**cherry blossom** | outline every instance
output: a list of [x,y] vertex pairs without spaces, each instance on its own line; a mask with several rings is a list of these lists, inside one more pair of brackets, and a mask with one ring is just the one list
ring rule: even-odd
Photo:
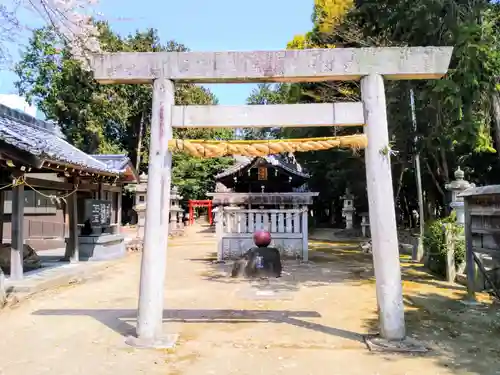
[[21,23],[22,16],[22,12],[27,10],[35,14],[42,19],[44,24],[53,26],[61,36],[71,47],[72,53],[74,57],[83,61],[93,53],[100,53],[100,47],[98,39],[98,31],[93,22],[93,19],[97,19],[102,15],[95,11],[98,4],[98,0],[9,0],[0,6],[0,60],[8,58],[8,48],[5,43],[17,42],[17,37],[27,31],[32,31],[32,29],[42,25],[25,25]]
[[43,17],[46,22],[54,26],[69,43],[72,48],[73,55],[77,58],[83,58],[87,56],[91,53],[96,53],[100,51],[98,39],[98,31],[92,21],[92,16],[96,16],[95,9],[98,0],[25,0]]

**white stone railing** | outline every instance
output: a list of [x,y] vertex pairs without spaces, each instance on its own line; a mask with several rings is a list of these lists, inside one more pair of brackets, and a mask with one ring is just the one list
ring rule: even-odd
[[272,241],[271,246],[277,247],[284,255],[300,256],[303,260],[307,260],[308,238],[308,213],[307,208],[295,209],[242,209],[230,207],[226,207],[217,212],[216,217],[216,230],[218,241],[218,260],[240,256],[242,254],[251,247],[255,246],[253,242],[253,233],[259,230],[265,230],[271,233]]

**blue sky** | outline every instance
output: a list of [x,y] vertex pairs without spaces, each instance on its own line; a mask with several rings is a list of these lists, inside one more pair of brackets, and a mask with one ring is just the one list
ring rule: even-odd
[[[158,29],[162,41],[172,39],[184,44],[192,50],[201,51],[236,50],[265,50],[284,49],[293,36],[310,30],[313,2],[302,0],[256,0],[246,1],[224,0],[183,0],[179,1],[151,0],[132,1],[116,0],[100,0],[99,11],[103,12],[103,17],[109,20],[114,30],[122,34],[132,33],[136,30],[151,27]],[[220,104],[244,104],[246,99],[254,85],[242,84],[226,85],[208,85],[219,99]],[[4,71],[0,73],[0,93],[16,93],[13,84],[16,78],[11,72]],[[32,15],[23,15],[23,23],[36,26]],[[13,46],[13,56],[17,56],[17,47]]]

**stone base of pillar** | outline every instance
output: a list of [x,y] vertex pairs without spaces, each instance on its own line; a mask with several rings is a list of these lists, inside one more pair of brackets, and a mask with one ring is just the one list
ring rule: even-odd
[[128,336],[125,341],[126,344],[135,348],[142,349],[170,349],[174,348],[179,338],[179,334],[168,334],[159,338],[151,339],[143,339],[133,336]]
[[370,351],[378,352],[395,353],[425,353],[429,351],[427,347],[418,341],[412,338],[407,337],[402,340],[394,340],[394,341],[385,339],[378,335],[367,335],[363,337],[367,346]]

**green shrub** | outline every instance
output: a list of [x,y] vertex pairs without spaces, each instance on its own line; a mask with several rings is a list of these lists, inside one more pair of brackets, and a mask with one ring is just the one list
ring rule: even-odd
[[447,247],[445,237],[445,230],[443,226],[446,225],[449,229],[455,245],[455,264],[457,268],[461,264],[465,261],[465,247],[464,228],[456,223],[456,216],[453,212],[451,215],[445,218],[432,221],[426,225],[423,242],[428,259],[429,268],[434,272],[445,277],[446,273],[446,253]]

